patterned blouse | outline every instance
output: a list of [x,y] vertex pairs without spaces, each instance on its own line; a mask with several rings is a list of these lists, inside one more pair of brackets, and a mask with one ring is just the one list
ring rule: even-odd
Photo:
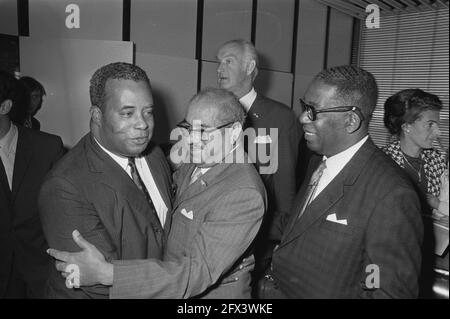
[[[427,192],[435,196],[439,196],[440,190],[440,180],[441,176],[446,168],[447,168],[446,163],[445,155],[436,149],[424,149],[420,154],[420,158],[423,162],[425,174],[427,182]],[[388,155],[401,167],[405,170],[405,161],[400,146],[400,140],[396,140],[381,149]]]

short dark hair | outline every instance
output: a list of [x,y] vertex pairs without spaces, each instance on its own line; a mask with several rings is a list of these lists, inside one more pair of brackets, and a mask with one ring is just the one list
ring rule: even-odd
[[0,103],[2,103],[6,100],[10,99],[11,100],[13,99],[14,85],[15,79],[13,75],[1,70],[0,71]]
[[26,115],[26,111],[27,101],[26,96],[25,89],[21,83],[11,74],[0,70],[0,104],[7,100],[12,100],[12,107],[8,115],[9,119],[17,124],[22,125],[25,119]]
[[443,106],[441,101],[438,96],[424,91],[417,88],[415,89],[408,89],[402,90],[389,97],[384,104],[384,123],[390,134],[399,136],[402,131],[402,125],[405,123],[413,123],[419,118],[424,111],[431,110],[437,111],[441,110]]
[[215,120],[223,123],[217,123],[217,125],[223,124],[226,122],[238,122],[243,125],[245,118],[245,111],[242,105],[239,101],[234,94],[224,89],[214,88],[205,88],[192,97],[189,104],[193,103],[197,103],[200,101],[205,101],[214,105],[218,106],[220,110],[220,119]]
[[44,87],[40,82],[33,78],[28,76],[24,76],[19,79],[20,82],[24,84],[24,85],[27,89],[29,93],[30,94],[35,91],[39,91],[41,95],[46,95],[46,92]]
[[111,63],[104,66],[95,71],[90,81],[90,96],[91,104],[98,107],[102,110],[104,110],[105,98],[105,85],[109,79],[126,80],[132,80],[136,82],[143,81],[147,83],[150,88],[150,82],[148,77],[145,71],[139,67],[135,65],[129,63],[121,62],[114,62],[116,63]]
[[376,81],[373,75],[369,72],[359,67],[351,65],[346,65],[329,68],[324,70],[315,76],[315,80],[320,80],[329,85],[336,86],[336,98],[349,106],[355,106],[360,108],[365,118],[369,120],[371,117],[376,105],[378,97],[378,89]]

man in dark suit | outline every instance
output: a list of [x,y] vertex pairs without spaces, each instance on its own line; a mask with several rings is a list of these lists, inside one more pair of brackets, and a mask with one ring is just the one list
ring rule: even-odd
[[63,154],[64,150],[61,138],[57,136],[41,132],[36,132],[14,124],[11,120],[21,116],[15,116],[20,112],[19,105],[15,104],[14,93],[17,80],[10,74],[0,71],[0,298],[44,298],[44,289],[51,263],[45,251],[48,247],[42,229],[37,208],[38,192],[45,175]]
[[[78,143],[51,172],[42,187],[39,197],[39,207],[45,234],[50,246],[63,250],[78,251],[78,247],[72,240],[71,233],[75,228],[86,238],[99,248],[108,260],[115,259],[161,258],[165,239],[164,231],[170,223],[171,195],[171,175],[169,167],[161,150],[150,142],[154,126],[153,110],[154,106],[149,79],[143,70],[136,66],[126,63],[112,63],[98,69],[93,76],[90,83],[91,110],[90,133],[83,137]],[[75,290],[67,288],[72,283],[66,282],[53,267],[47,294],[48,298],[109,298],[109,287],[98,285]]]
[[[266,205],[266,196],[263,184],[254,166],[246,160],[241,141],[242,125],[244,118],[244,110],[234,95],[226,90],[218,89],[207,89],[198,93],[190,102],[186,118],[179,126],[185,132],[186,140],[182,140],[184,153],[189,155],[189,162],[182,165],[174,175],[174,179],[177,185],[177,194],[173,206],[171,227],[168,237],[163,262],[155,259],[141,260],[118,260],[108,263],[94,247],[75,234],[74,239],[83,250],[78,253],[69,253],[50,250],[51,255],[66,262],[58,265],[58,269],[64,271],[67,264],[77,264],[80,269],[80,285],[100,283],[111,285],[110,298],[218,298],[222,299],[237,298],[250,298],[250,273],[253,269],[254,261],[250,247],[260,227]],[[171,153],[172,161],[178,162]]]
[[297,175],[301,174],[297,170],[300,157],[299,150],[302,137],[301,127],[294,112],[284,104],[268,98],[256,92],[253,83],[258,73],[258,57],[254,45],[248,41],[239,39],[229,41],[222,45],[217,54],[218,65],[217,74],[219,87],[234,93],[241,103],[246,111],[247,115],[245,126],[246,140],[245,149],[261,175],[268,195],[268,208],[259,234],[259,238],[256,246],[257,268],[258,273],[263,264],[264,257],[273,249],[274,245],[268,242],[268,234],[273,223],[281,214],[289,212],[298,187]]
[[260,297],[265,298],[414,298],[418,296],[418,282],[421,260],[421,245],[423,237],[423,228],[418,197],[408,179],[395,163],[374,145],[368,134],[369,121],[377,101],[377,84],[372,74],[360,68],[352,66],[343,66],[325,70],[318,74],[308,88],[302,101],[305,110],[300,117],[308,147],[317,154],[311,159],[306,178],[310,182],[303,185],[298,194],[290,217],[282,219],[277,235],[281,241],[274,251],[271,268],[260,284]]

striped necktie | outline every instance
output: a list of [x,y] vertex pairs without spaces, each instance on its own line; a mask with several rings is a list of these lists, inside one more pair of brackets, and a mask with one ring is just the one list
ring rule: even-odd
[[317,186],[325,168],[326,168],[326,164],[323,160],[320,165],[318,167],[313,173],[304,196],[305,199],[297,218],[301,217],[312,200],[316,191],[317,187]]

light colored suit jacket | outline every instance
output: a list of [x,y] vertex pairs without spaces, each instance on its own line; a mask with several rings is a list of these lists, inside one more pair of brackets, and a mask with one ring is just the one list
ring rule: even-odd
[[[42,187],[39,198],[39,208],[45,235],[50,247],[60,250],[73,252],[81,250],[73,240],[71,234],[74,229],[78,229],[85,239],[97,247],[107,260],[116,259],[162,258],[162,251],[165,237],[157,215],[152,214],[144,193],[140,191],[124,170],[107,154],[99,146],[89,133],[63,158],[49,174]],[[150,143],[146,153],[147,162],[159,191],[167,207],[171,210],[171,176],[170,169],[161,150],[156,146]],[[47,298],[109,298],[109,288],[101,285],[71,289],[66,288],[64,278],[53,268],[49,279]],[[167,216],[166,224],[170,224],[170,216]]]
[[174,176],[178,189],[172,212],[172,223],[163,262],[156,260],[114,261],[114,279],[110,294],[110,298],[186,298],[193,297],[216,298],[250,298],[250,272],[253,268],[253,259],[248,251],[251,244],[259,229],[266,206],[266,196],[264,186],[253,165],[248,163],[240,164],[221,163],[213,167],[193,183],[189,185],[194,165],[188,164],[181,166]]

